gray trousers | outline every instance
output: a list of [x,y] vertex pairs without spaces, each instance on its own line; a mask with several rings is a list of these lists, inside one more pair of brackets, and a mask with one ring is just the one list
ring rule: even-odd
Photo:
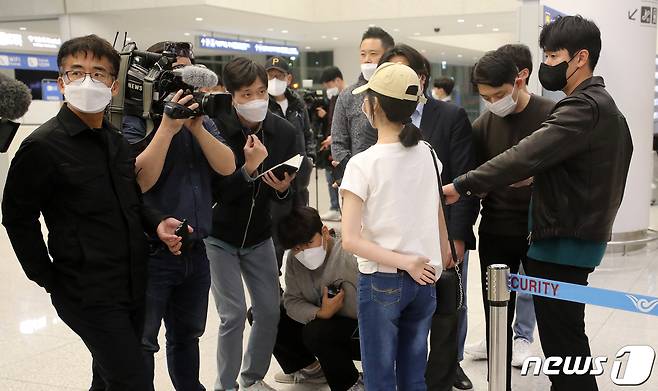
[[[214,390],[223,390],[237,388],[237,379],[240,374],[240,384],[245,388],[264,378],[269,368],[276,338],[279,319],[279,291],[278,268],[272,238],[249,248],[238,249],[216,238],[210,237],[205,240],[211,273],[211,289],[217,308],[220,319],[217,353],[217,363],[218,375]],[[243,279],[250,295],[254,321],[246,349],[243,359],[243,336],[247,313]]]

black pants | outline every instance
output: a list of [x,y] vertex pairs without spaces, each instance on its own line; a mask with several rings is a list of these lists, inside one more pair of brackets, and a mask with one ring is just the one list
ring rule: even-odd
[[316,319],[305,325],[290,318],[286,313],[285,308],[281,305],[281,313],[276,342],[273,353],[284,373],[293,373],[310,365],[316,361],[319,361],[331,391],[346,391],[357,382],[359,374],[352,360],[360,360],[360,350],[359,341],[355,333],[358,328],[358,320],[337,316],[327,320]]
[[51,298],[58,315],[75,333],[79,335],[91,353],[93,361],[92,365],[93,377],[90,391],[142,391],[151,388],[144,360],[140,341],[144,320],[144,302],[125,304],[112,304],[92,306],[83,306],[59,294],[53,294]]
[[[457,367],[459,363],[458,357],[458,332],[460,311],[457,311],[453,314],[440,314],[436,313],[433,315],[429,340],[430,342],[430,349],[426,368],[425,379],[428,391],[452,391],[456,378]],[[439,301],[443,299],[437,294],[437,308],[441,308]],[[463,269],[460,267],[459,272],[461,277]]]
[[[545,357],[560,357],[564,358],[568,356],[585,358],[591,356],[591,352],[588,338],[585,332],[585,308],[584,304],[536,296],[533,296],[538,329],[542,348]],[[524,266],[525,271],[529,276],[583,285],[588,285],[588,276],[595,269],[589,268],[583,268],[538,261],[529,258]],[[595,377],[591,375],[568,375],[561,374],[549,376],[554,391],[594,391],[598,390]]]
[[[490,327],[489,308],[487,290],[487,267],[494,264],[507,264],[510,268],[510,272],[515,274],[518,273],[519,265],[526,260],[528,248],[528,240],[526,236],[510,236],[496,235],[480,232],[479,237],[479,252],[481,272],[480,274],[486,327],[487,352],[489,345],[489,333]],[[511,391],[511,368],[513,337],[513,330],[512,325],[515,313],[516,293],[511,291],[509,304],[508,305],[507,322],[506,328],[507,332],[506,389]]]

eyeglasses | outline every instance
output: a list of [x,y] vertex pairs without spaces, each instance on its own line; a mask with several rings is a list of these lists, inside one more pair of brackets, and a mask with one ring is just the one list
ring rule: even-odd
[[92,81],[92,82],[103,83],[105,84],[113,79],[114,76],[109,73],[101,71],[88,72],[84,72],[80,70],[72,70],[64,72],[64,73],[69,82],[79,81],[80,80],[84,81],[88,74]]

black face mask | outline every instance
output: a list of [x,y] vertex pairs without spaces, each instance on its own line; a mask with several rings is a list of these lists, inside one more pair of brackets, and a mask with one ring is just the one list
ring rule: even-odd
[[566,75],[569,63],[579,54],[577,52],[569,61],[565,61],[553,66],[548,65],[542,62],[540,65],[539,76],[539,81],[544,88],[550,91],[556,91],[564,89],[569,78],[579,70],[577,68],[568,78]]

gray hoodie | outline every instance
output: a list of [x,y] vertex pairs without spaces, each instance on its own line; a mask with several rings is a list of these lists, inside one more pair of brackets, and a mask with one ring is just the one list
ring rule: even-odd
[[356,287],[358,276],[357,260],[354,256],[344,250],[340,239],[333,239],[333,245],[324,262],[317,270],[310,270],[303,265],[290,253],[286,261],[285,278],[286,288],[283,295],[283,301],[287,314],[296,321],[305,324],[315,319],[316,313],[320,310],[323,288],[338,280],[344,280],[341,288],[345,291],[344,306],[338,311],[337,315],[354,319],[357,319],[357,296]]

